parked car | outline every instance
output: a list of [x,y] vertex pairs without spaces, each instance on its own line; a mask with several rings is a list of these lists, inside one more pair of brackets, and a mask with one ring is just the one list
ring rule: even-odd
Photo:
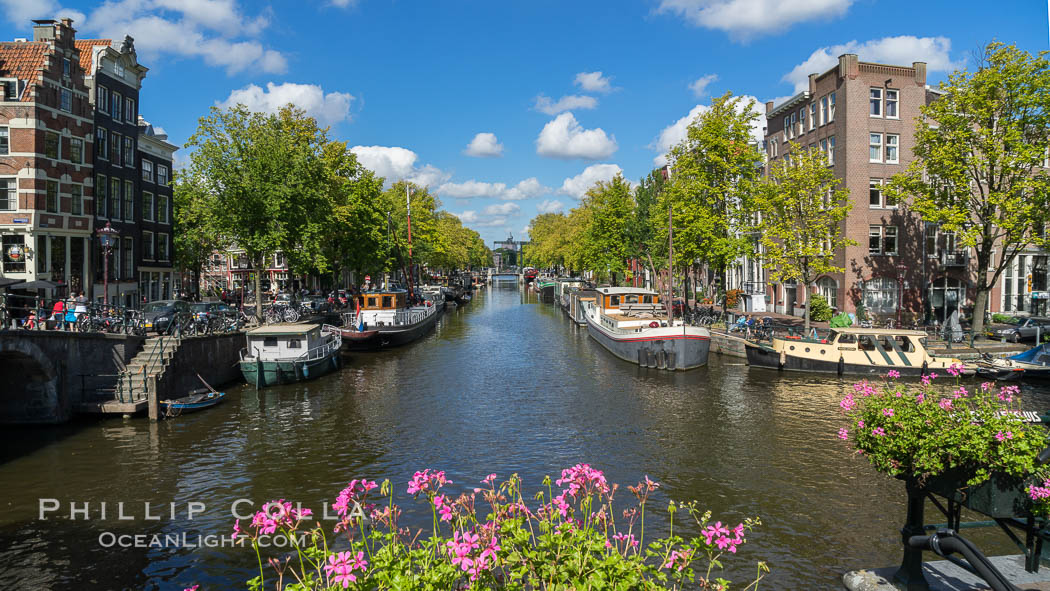
[[160,333],[166,332],[170,330],[172,322],[180,315],[188,315],[191,311],[190,304],[182,300],[160,300],[146,303],[143,308],[143,318],[145,322],[145,330]]
[[1030,317],[1014,316],[1004,323],[997,323],[988,326],[986,330],[989,337],[996,339],[1005,339],[1015,343],[1025,340],[1035,340],[1037,332],[1041,335],[1046,335],[1050,330],[1050,318],[1044,317]]
[[221,302],[200,302],[191,304],[191,312],[199,319],[211,320],[213,318],[218,317],[233,311],[229,306]]
[[318,295],[307,295],[303,297],[303,306],[309,308],[314,313],[319,313],[328,311],[330,309],[330,305],[328,301],[324,296]]

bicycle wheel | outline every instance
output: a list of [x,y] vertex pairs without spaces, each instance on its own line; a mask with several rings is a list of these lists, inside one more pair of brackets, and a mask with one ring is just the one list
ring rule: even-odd
[[291,308],[286,308],[283,314],[283,317],[286,322],[295,322],[299,319],[300,315],[295,309]]

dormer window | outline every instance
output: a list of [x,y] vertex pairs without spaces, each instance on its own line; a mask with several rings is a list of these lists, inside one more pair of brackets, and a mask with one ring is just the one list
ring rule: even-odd
[[19,96],[18,89],[18,79],[6,78],[8,79],[0,79],[0,85],[2,85],[3,91],[3,100],[8,101],[17,101]]

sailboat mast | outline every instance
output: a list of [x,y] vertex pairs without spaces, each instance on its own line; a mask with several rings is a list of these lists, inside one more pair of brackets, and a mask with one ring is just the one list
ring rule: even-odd
[[408,242],[408,256],[409,260],[408,271],[408,275],[407,279],[410,298],[413,293],[413,287],[412,274],[413,270],[412,255],[411,213],[410,187],[406,186],[406,200],[407,220]]

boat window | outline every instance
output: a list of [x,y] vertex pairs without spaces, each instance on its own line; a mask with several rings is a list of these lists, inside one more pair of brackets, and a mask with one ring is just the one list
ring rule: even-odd
[[609,307],[618,307],[620,304],[620,296],[616,295],[612,296],[610,296],[609,301]]
[[639,296],[635,295],[625,295],[623,298],[623,303],[630,304],[634,304],[639,303]]
[[263,347],[277,347],[277,337],[265,337],[263,343]]
[[368,300],[368,306],[371,307],[375,307],[377,304],[377,298],[373,297],[369,297]]
[[840,334],[837,342],[840,344],[855,344],[857,340],[856,335],[852,334]]
[[884,351],[893,351],[893,346],[890,341],[891,337],[887,336],[879,336],[879,342],[882,347]]
[[362,295],[357,298],[359,306],[365,306],[365,299]]
[[388,308],[392,307],[392,303],[393,299],[391,296],[383,296],[382,299],[382,305],[384,308]]
[[296,349],[301,348],[301,340],[299,339],[289,339],[288,343],[287,348],[292,349]]
[[920,337],[918,340],[920,345],[925,349],[927,346],[927,339],[924,337]]
[[909,353],[914,352],[915,348],[911,340],[907,336],[899,335],[895,337],[895,339],[899,348],[900,348],[902,352]]
[[873,351],[876,349],[874,340],[872,336],[868,335],[860,335],[858,339],[860,349],[866,351]]
[[644,295],[642,298],[642,303],[653,303],[651,295]]

